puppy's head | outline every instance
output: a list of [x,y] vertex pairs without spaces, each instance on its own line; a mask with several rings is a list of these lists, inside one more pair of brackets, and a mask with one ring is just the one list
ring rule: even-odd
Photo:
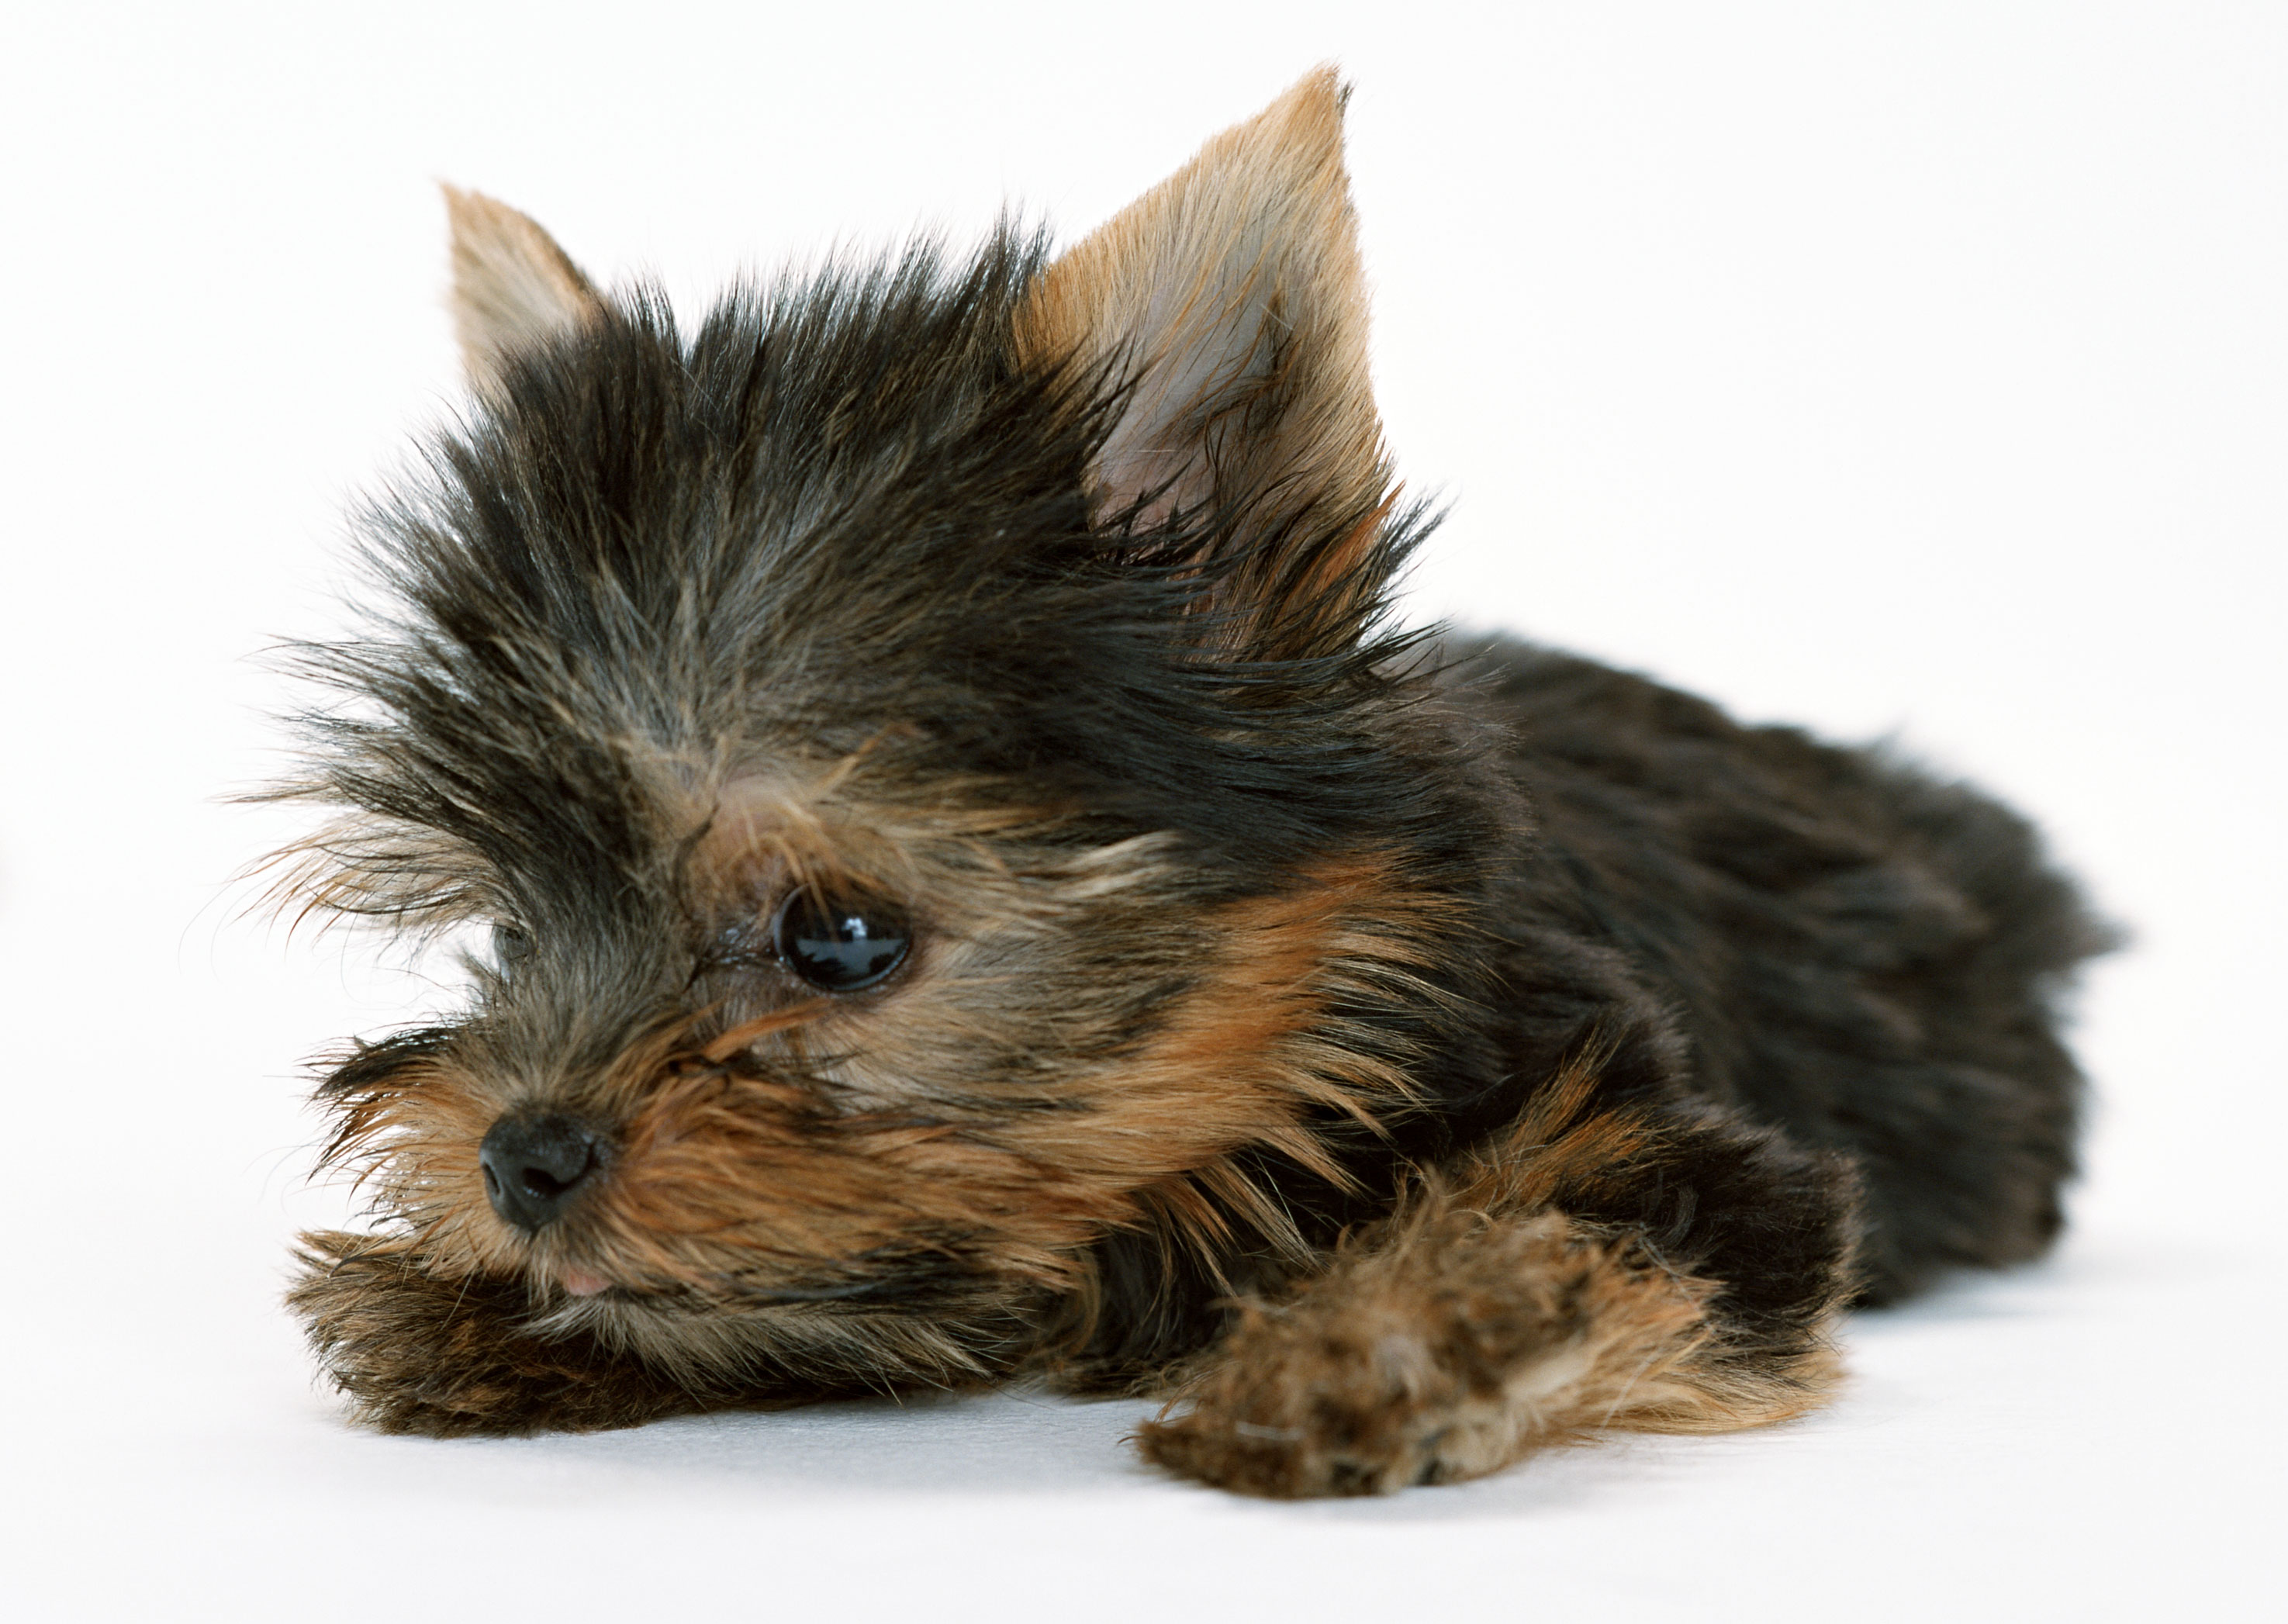
[[286,792],[343,809],[288,865],[302,905],[490,944],[469,956],[469,1005],[448,1022],[356,1050],[323,1085],[348,1159],[432,1272],[523,1279],[543,1326],[586,1328],[671,1365],[736,1367],[769,1358],[940,1376],[979,1361],[1029,1298],[1084,1288],[1089,1246],[1121,1227],[1293,1245],[1282,1206],[1246,1170],[1267,1159],[1339,1183],[1320,1124],[1402,1108],[1460,841],[1409,727],[1381,609],[1414,527],[1396,513],[1365,374],[1363,312],[1332,74],[1320,72],[1053,263],[1009,231],[965,263],[931,250],[732,295],[687,340],[650,293],[606,297],[533,222],[485,198],[452,193],[456,313],[477,404],[465,427],[431,448],[432,478],[375,507],[369,547],[387,605],[367,638],[306,651],[338,700],[311,717],[312,771]]

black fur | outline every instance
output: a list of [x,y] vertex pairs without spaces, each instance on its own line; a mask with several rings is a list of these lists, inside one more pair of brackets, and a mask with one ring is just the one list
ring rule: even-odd
[[[1326,1012],[1340,1044],[1404,1073],[1414,1094],[1360,1116],[1327,1107],[1307,1124],[1340,1177],[1250,1144],[1230,1163],[1297,1226],[1284,1241],[1226,1200],[1225,1232],[1121,1220],[1096,1232],[1081,1290],[1008,1283],[982,1229],[917,1227],[902,1243],[686,1308],[735,1317],[780,1306],[937,1320],[985,1375],[1058,1351],[1076,1386],[1146,1383],[1222,1333],[1234,1293],[1278,1293],[1299,1276],[1292,1239],[1322,1256],[1392,1211],[1423,1178],[1507,1135],[1585,1055],[1597,1069],[1588,1112],[1644,1127],[1639,1148],[1559,1184],[1554,1208],[1720,1287],[1712,1308],[1737,1358],[1807,1350],[1852,1269],[1863,1299],[1886,1302],[1950,1267],[2029,1258],[2056,1232],[2081,1084],[2054,1030],[2063,978],[2105,939],[2009,812],[1889,758],[1732,722],[1709,705],[1636,677],[1502,639],[1430,643],[1388,622],[1390,582],[1428,525],[1418,512],[1305,511],[1266,533],[1256,491],[1155,518],[1147,501],[1092,518],[1085,478],[1133,382],[1074,361],[1025,364],[1010,337],[1040,249],[1005,232],[965,264],[920,249],[888,266],[734,296],[685,343],[656,296],[640,292],[505,368],[482,413],[433,447],[430,480],[374,511],[371,556],[394,613],[363,640],[303,651],[346,701],[307,720],[320,769],[298,792],[366,815],[320,849],[352,878],[330,900],[423,928],[490,921],[520,944],[517,963],[477,963],[472,1013],[358,1051],[328,1081],[351,1145],[416,1097],[437,1064],[500,1067],[506,1103],[602,1113],[588,1082],[640,1035],[704,1016],[735,918],[685,883],[704,828],[677,825],[650,764],[663,758],[703,778],[736,756],[862,758],[877,806],[1023,809],[1027,859],[1156,836],[1177,854],[1145,922],[1076,931],[1040,973],[1123,1011],[1077,1066],[1147,1046],[1205,972],[1183,922],[1285,891],[1331,854],[1382,852],[1392,891],[1445,907],[1418,935],[1427,967]],[[427,1209],[408,1206],[399,1252],[331,1241],[305,1306],[343,1381],[389,1423],[440,1431],[576,1423],[950,1375],[759,1351],[695,1378],[588,1327],[549,1331],[546,1280],[454,1296],[452,1346],[547,1386],[521,1408],[494,1382],[394,1376],[363,1327],[418,1323],[443,1292]],[[918,1126],[985,1136],[1025,1113],[1095,1112],[1020,1044],[915,1109]],[[1375,540],[1340,582],[1318,566],[1365,524]],[[571,1397],[566,1361],[612,1364],[600,1398]],[[719,1062],[772,1081],[813,1078],[791,1060]]]

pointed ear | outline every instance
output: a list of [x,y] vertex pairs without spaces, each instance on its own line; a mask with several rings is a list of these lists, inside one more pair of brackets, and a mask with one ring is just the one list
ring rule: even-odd
[[1379,526],[1362,522],[1386,507],[1388,476],[1367,366],[1367,311],[1341,143],[1345,91],[1331,67],[1319,67],[1260,114],[1212,139],[1192,162],[1050,265],[1029,291],[1017,324],[1020,354],[1038,364],[1069,357],[1131,381],[1132,392],[1094,469],[1096,509],[1114,516],[1140,503],[1148,525],[1177,510],[1243,508],[1247,529],[1259,535],[1329,525],[1358,529],[1357,547],[1369,546]]
[[602,304],[592,283],[552,238],[531,218],[488,196],[444,185],[450,228],[452,282],[449,302],[469,381],[479,388],[495,384],[510,357],[600,314]]

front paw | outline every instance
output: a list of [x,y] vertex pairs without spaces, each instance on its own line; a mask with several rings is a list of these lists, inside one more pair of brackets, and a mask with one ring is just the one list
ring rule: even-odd
[[1448,1355],[1451,1325],[1344,1322],[1291,1308],[1250,1307],[1231,1333],[1227,1355],[1138,1436],[1145,1457],[1161,1467],[1222,1488],[1275,1499],[1375,1494],[1474,1473],[1458,1469],[1472,1435],[1498,1419],[1498,1391]]
[[1218,1353],[1138,1440],[1148,1460],[1225,1489],[1281,1499],[1363,1494],[1485,1476],[1545,1446],[1566,1441],[1611,1420],[1639,1396],[1663,1402],[1675,1393],[1669,1374],[1699,1343],[1699,1292],[1575,1234],[1553,1213],[1523,1224],[1421,1225],[1384,1241],[1384,1249],[1350,1253],[1290,1303],[1245,1307]]
[[350,1399],[356,1420],[384,1431],[446,1437],[624,1427],[695,1406],[693,1398],[624,1359],[615,1359],[587,1339],[543,1342],[520,1329],[527,1306],[522,1288],[512,1282],[485,1279],[441,1279],[425,1272],[420,1256],[403,1241],[338,1232],[305,1235],[302,1275],[288,1295],[331,1380]]

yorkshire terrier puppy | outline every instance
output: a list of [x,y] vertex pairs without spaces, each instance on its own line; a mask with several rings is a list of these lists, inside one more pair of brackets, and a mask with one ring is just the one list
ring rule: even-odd
[[334,697],[305,717],[309,770],[276,793],[336,807],[332,823],[282,856],[290,899],[465,945],[466,1010],[339,1055],[318,1092],[377,1210],[374,1232],[311,1234],[291,1302],[358,1418],[386,1430],[449,1435],[626,1426],[671,1414],[1019,1380],[1169,1400],[1140,1444],[1164,1469],[1259,1495],[1342,1495],[1476,1477],[1599,1429],[1714,1432],[1795,1416],[1832,1390],[1839,1312],[1898,1297],[1949,1269],[2034,1257],[2057,1232],[2080,1086],[2051,1005],[2101,933],[2017,816],[1883,756],[1754,727],[1655,683],[1501,638],[1435,640],[1390,623],[1393,580],[1430,520],[1396,493],[1372,398],[1337,78],[1322,69],[1062,256],[1005,227],[966,258],[933,249],[732,292],[686,337],[655,290],[602,293],[533,221],[479,194],[451,192],[453,301],[473,404],[366,523],[380,607],[367,636],[301,651]]

